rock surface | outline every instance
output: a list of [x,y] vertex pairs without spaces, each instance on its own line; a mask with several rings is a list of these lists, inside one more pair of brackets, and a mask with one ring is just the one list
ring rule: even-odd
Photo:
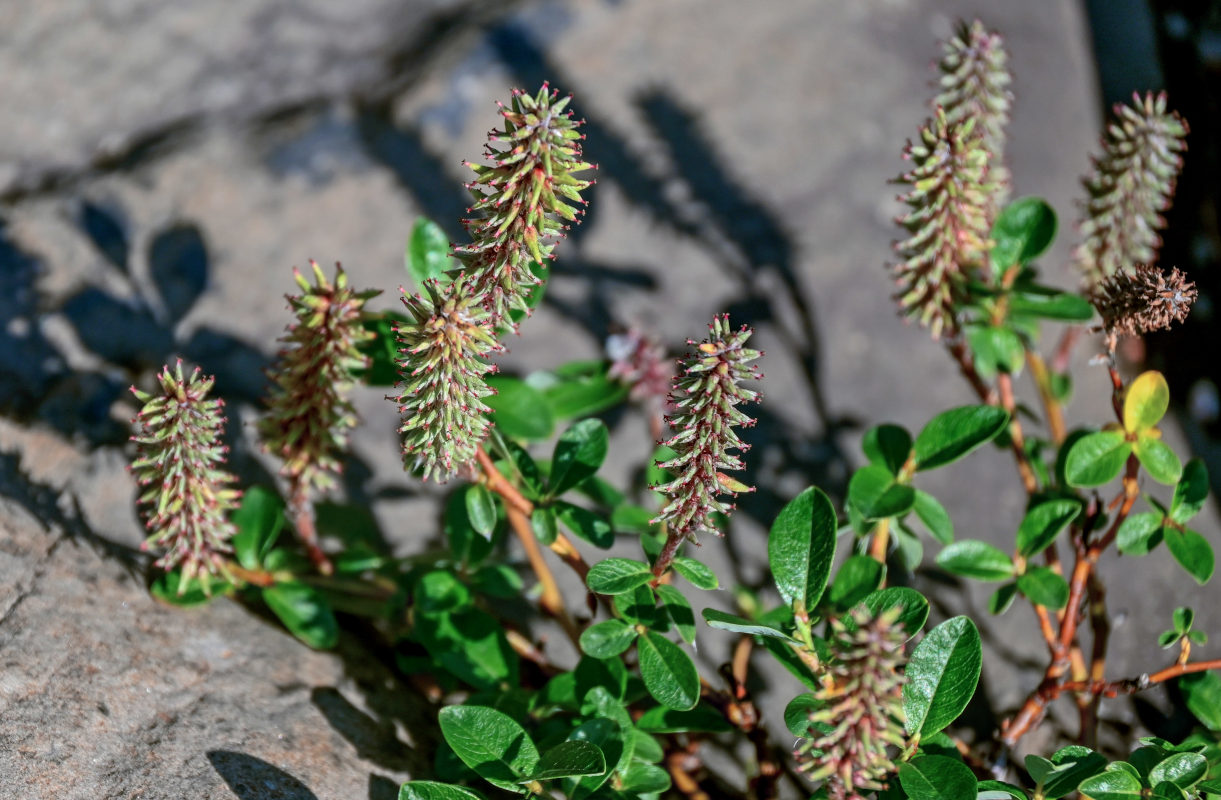
[[[398,716],[366,696],[386,675],[349,672],[366,658],[352,639],[334,656],[312,653],[229,602],[190,612],[158,607],[114,559],[141,541],[122,446],[133,407],[125,391],[177,355],[204,366],[229,398],[235,464],[249,481],[272,480],[250,442],[265,366],[284,322],[291,265],[342,260],[356,285],[386,288],[378,308],[394,306],[404,244],[416,215],[432,216],[456,239],[464,206],[462,159],[475,157],[506,88],[553,81],[586,119],[586,156],[601,165],[588,219],[562,246],[546,304],[525,327],[504,365],[524,371],[598,354],[612,322],[638,322],[676,346],[722,309],[755,326],[768,358],[751,479],[764,489],[744,503],[734,537],[706,542],[700,557],[750,584],[765,581],[761,532],[782,501],[812,482],[842,492],[865,426],[887,420],[917,429],[935,410],[972,401],[949,360],[924,334],[895,318],[886,271],[901,147],[928,114],[933,58],[956,17],[978,14],[1007,37],[1017,96],[1009,151],[1018,194],[1043,194],[1060,212],[1064,235],[1046,263],[1052,282],[1075,284],[1064,268],[1078,186],[1100,124],[1084,25],[1077,2],[1044,0],[1032,8],[966,0],[775,0],[746,14],[741,4],[700,0],[479,3],[281,2],[163,4],[102,0],[86,5],[49,1],[7,10],[0,41],[0,100],[10,134],[0,146],[0,410],[0,448],[14,466],[0,494],[61,492],[63,501],[0,510],[6,613],[0,615],[0,738],[0,780],[20,780],[12,796],[381,798],[417,763]],[[393,442],[394,410],[376,389],[357,400],[364,419],[344,486],[347,501],[370,509],[391,548],[405,554],[435,535],[436,487],[420,487],[402,475]],[[1108,562],[1112,613],[1130,620],[1114,636],[1116,675],[1161,662],[1151,643],[1176,605],[1221,606],[1218,585],[1196,590],[1163,552],[1141,562]],[[983,452],[920,483],[953,510],[959,537],[988,539],[1007,549],[1025,500],[1005,454]],[[1016,608],[993,628],[983,698],[996,709],[1012,708],[1035,681],[1043,656],[1029,610]],[[612,478],[629,476],[650,450],[645,422],[629,413],[615,427]],[[1105,377],[1082,367],[1072,421],[1106,420]],[[51,518],[79,506],[79,527],[110,547],[101,558]],[[365,744],[353,745],[335,716],[357,721]],[[938,611],[982,615],[987,592],[973,592],[972,606]],[[700,654],[714,662],[722,644],[710,636]],[[1116,703],[1104,712],[1131,721],[1131,709]]]

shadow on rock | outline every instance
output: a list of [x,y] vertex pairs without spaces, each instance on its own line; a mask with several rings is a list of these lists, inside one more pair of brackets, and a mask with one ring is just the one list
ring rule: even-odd
[[317,687],[311,690],[311,700],[335,730],[355,748],[359,757],[380,767],[394,771],[407,771],[413,766],[410,749],[398,739],[394,725],[388,720],[379,720],[365,713],[350,702],[335,687]]
[[238,752],[219,750],[207,752],[207,757],[216,771],[240,800],[269,800],[273,798],[280,800],[318,800],[317,796],[305,785],[288,773],[260,759]]

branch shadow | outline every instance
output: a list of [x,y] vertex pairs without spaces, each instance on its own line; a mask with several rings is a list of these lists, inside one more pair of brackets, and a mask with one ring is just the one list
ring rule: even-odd
[[318,800],[317,796],[303,783],[288,773],[262,760],[246,754],[227,750],[214,750],[206,752],[207,757],[212,766],[239,800],[265,800],[272,797],[287,800]]

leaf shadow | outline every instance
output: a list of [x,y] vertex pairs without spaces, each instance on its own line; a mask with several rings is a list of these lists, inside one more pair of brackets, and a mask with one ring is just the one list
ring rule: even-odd
[[270,797],[281,798],[285,800],[318,800],[317,796],[303,783],[285,771],[265,761],[243,753],[224,750],[207,751],[207,757],[212,766],[239,800],[266,800]]

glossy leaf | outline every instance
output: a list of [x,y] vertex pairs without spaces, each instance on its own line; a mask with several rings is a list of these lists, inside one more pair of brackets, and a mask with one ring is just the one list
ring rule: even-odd
[[988,581],[1001,581],[1012,577],[1014,570],[1014,564],[1008,555],[994,546],[978,540],[962,540],[946,546],[937,556],[936,563],[947,571],[965,577]]
[[405,267],[414,284],[417,291],[422,290],[428,280],[437,279],[444,283],[448,283],[446,272],[451,266],[450,243],[446,234],[437,224],[428,219],[419,217],[413,227],[405,255]]
[[798,604],[807,609],[815,607],[823,595],[830,573],[835,551],[837,526],[835,510],[826,494],[816,487],[809,487],[781,509],[772,525],[768,539],[768,557],[773,579],[782,598],[789,604]]
[[491,418],[499,430],[508,437],[527,440],[539,440],[548,438],[552,433],[554,426],[554,419],[544,396],[537,390],[518,378],[501,375],[492,375],[487,378],[487,384],[497,392],[483,400],[492,410]]
[[776,638],[784,641],[795,642],[796,640],[781,630],[718,610],[708,608],[701,612],[706,623],[711,627],[747,635],[752,635]]
[[1080,792],[1093,800],[1140,800],[1142,787],[1140,780],[1126,771],[1113,769],[1108,770],[1086,779],[1078,787]]
[[1056,235],[1058,224],[1056,213],[1043,198],[1031,196],[1014,200],[1001,211],[993,225],[990,235],[995,244],[989,254],[994,268],[998,275],[1016,264],[1028,264],[1048,249]]
[[952,409],[935,416],[921,431],[914,442],[914,451],[917,461],[917,469],[924,470],[940,467],[956,461],[994,438],[1004,430],[1009,420],[1008,414],[1002,409],[986,405],[975,405]]
[[1148,782],[1154,787],[1163,782],[1168,782],[1182,789],[1189,788],[1204,778],[1208,770],[1208,763],[1204,756],[1198,753],[1184,752],[1173,754],[1157,764],[1149,773]]
[[1123,405],[1123,425],[1128,432],[1139,432],[1154,427],[1165,415],[1169,406],[1169,387],[1163,375],[1156,371],[1147,371],[1136,378],[1128,388]]
[[594,565],[587,575],[586,582],[589,589],[596,593],[610,595],[624,594],[651,581],[653,576],[648,565],[638,561],[621,558],[608,558]]
[[983,378],[990,379],[1000,372],[1015,375],[1019,374],[1024,363],[1025,349],[1022,340],[1015,331],[1008,327],[996,326],[975,326],[968,331],[967,339],[972,351],[976,368]]
[[954,530],[952,520],[943,505],[933,496],[920,490],[916,490],[913,505],[913,511],[935,539],[942,544],[950,544],[954,539]]
[[697,588],[705,590],[713,590],[719,587],[719,581],[715,573],[706,566],[694,559],[680,556],[673,559],[672,566],[673,570]]
[[1078,516],[1082,507],[1079,501],[1068,499],[1054,499],[1040,503],[1029,510],[1020,525],[1016,536],[1016,548],[1021,556],[1028,558],[1041,552],[1048,547],[1070,522]]
[[642,763],[637,761],[631,763],[621,776],[619,790],[625,794],[646,795],[654,795],[662,793],[668,790],[672,783],[670,775],[664,768],[651,764]]
[[1154,480],[1165,485],[1176,484],[1182,476],[1183,467],[1181,461],[1171,448],[1161,439],[1151,436],[1140,436],[1133,446],[1133,451],[1143,467]]
[[[632,731],[630,718],[624,713],[611,716],[601,716],[585,721],[569,734],[568,740],[592,744],[601,751],[609,768],[604,774],[587,776],[580,779],[570,796],[576,800],[593,795],[610,777],[610,773],[615,769],[621,769],[630,763],[633,753],[632,741],[628,734]],[[593,704],[612,709],[618,702],[603,689],[596,689],[589,695],[597,701]]]
[[1085,298],[1074,293],[1056,291],[1040,292],[1014,291],[1009,298],[1009,308],[1011,315],[1023,315],[1068,322],[1086,322],[1092,319],[1095,312],[1092,304]]
[[723,733],[733,728],[721,713],[706,703],[702,703],[695,707],[684,711],[663,707],[655,707],[644,713],[637,721],[637,726],[640,730],[654,734],[663,734],[691,732]]
[[558,522],[554,508],[547,506],[536,506],[532,511],[530,519],[531,529],[536,537],[543,545],[550,546],[558,537]]
[[1175,489],[1169,512],[1170,519],[1180,524],[1184,524],[1197,514],[1204,507],[1209,491],[1209,480],[1206,466],[1201,459],[1193,458],[1184,466],[1181,479]]
[[232,540],[235,556],[242,567],[249,570],[256,570],[260,568],[264,559],[273,546],[285,522],[284,505],[277,494],[262,486],[253,486],[243,493],[240,506],[230,517],[237,531]]
[[651,696],[667,708],[682,710],[694,708],[699,698],[699,677],[695,666],[686,652],[667,638],[653,631],[649,631],[637,641],[640,673],[646,688]]
[[857,604],[879,587],[885,575],[885,566],[868,555],[853,555],[844,562],[837,573],[828,595],[828,601],[835,609],[846,610]]
[[583,652],[595,658],[603,659],[616,657],[627,650],[637,638],[637,632],[634,627],[618,619],[612,619],[594,624],[581,633],[579,642]]
[[1109,482],[1118,476],[1132,451],[1132,445],[1126,440],[1123,431],[1104,431],[1085,435],[1072,444],[1065,462],[1065,476],[1070,486],[1081,487],[1100,486]]
[[465,501],[468,519],[473,529],[486,539],[490,540],[497,521],[497,509],[495,501],[491,493],[484,484],[472,484],[465,494]]
[[927,620],[929,612],[929,601],[916,590],[906,587],[889,587],[872,592],[860,602],[876,617],[886,610],[896,608],[901,610],[895,623],[901,625],[910,637],[915,635],[923,626]]
[[609,433],[604,423],[597,419],[585,419],[571,426],[562,434],[556,444],[552,461],[550,479],[550,494],[558,496],[597,472],[607,455],[609,444]]
[[1117,533],[1117,545],[1121,553],[1133,555],[1143,555],[1147,553],[1162,541],[1164,533],[1162,525],[1164,517],[1159,513],[1151,512],[1146,512],[1131,515],[1123,521]]
[[682,640],[688,644],[694,643],[696,634],[696,628],[693,609],[690,604],[677,588],[666,584],[662,584],[655,588],[663,604],[664,610]]
[[1192,530],[1179,531],[1167,528],[1164,532],[1166,545],[1177,562],[1201,585],[1206,584],[1213,574],[1215,563],[1213,548],[1204,537]]
[[1043,797],[1047,800],[1053,800],[1073,793],[1083,780],[1103,771],[1107,765],[1107,759],[1100,754],[1086,747],[1079,745],[1069,745],[1056,751],[1050,761],[1051,771],[1038,779],[1043,785]]
[[885,467],[893,474],[897,474],[910,454],[913,441],[909,432],[900,426],[891,424],[883,424],[870,429],[865,434],[862,441],[862,450],[871,463]]
[[448,744],[465,764],[490,783],[508,791],[524,793],[518,783],[536,772],[541,758],[534,743],[521,725],[506,714],[491,708],[476,706],[450,706],[440,710],[439,721],[442,734]]
[[311,648],[323,650],[335,647],[338,642],[339,634],[338,624],[328,603],[316,589],[301,583],[285,582],[262,588],[262,599],[294,636]]
[[614,542],[614,532],[612,526],[601,515],[562,500],[555,502],[554,507],[558,520],[570,531],[575,535],[602,549],[608,549]]
[[1049,567],[1036,567],[1030,569],[1024,574],[1017,578],[1017,588],[1034,603],[1052,609],[1059,609],[1064,607],[1067,603],[1069,595],[1069,587],[1064,578]]
[[484,800],[483,795],[461,786],[430,781],[410,781],[403,784],[398,795],[398,800]]
[[989,613],[993,615],[1000,615],[1005,613],[1012,604],[1018,593],[1017,582],[1009,582],[999,587],[989,598],[987,605]]
[[913,651],[906,669],[906,681],[903,687],[903,702],[909,734],[930,735],[944,728],[960,715],[975,692],[982,664],[981,640],[974,623],[967,617],[959,616],[947,620],[931,630]]
[[804,693],[792,699],[786,706],[783,713],[783,717],[787,728],[792,735],[798,737],[804,737],[808,734],[811,723],[810,715],[822,707],[822,703],[813,694]]
[[898,483],[886,466],[868,465],[857,469],[848,483],[848,500],[864,519],[869,520],[880,519],[904,514],[911,509],[914,502],[915,491],[911,486]]
[[915,758],[911,761],[900,765],[898,775],[900,784],[909,800],[972,800],[976,797],[978,781],[968,767],[960,761],[945,756],[928,755]]
[[570,419],[590,416],[620,404],[629,398],[630,386],[621,381],[610,378],[608,374],[609,361],[579,362],[581,369],[555,369],[554,379],[542,387],[535,387],[541,389],[556,419]]
[[533,775],[519,782],[537,781],[605,774],[607,770],[607,765],[602,751],[595,745],[587,741],[571,740],[560,743],[542,755],[537,768]]

